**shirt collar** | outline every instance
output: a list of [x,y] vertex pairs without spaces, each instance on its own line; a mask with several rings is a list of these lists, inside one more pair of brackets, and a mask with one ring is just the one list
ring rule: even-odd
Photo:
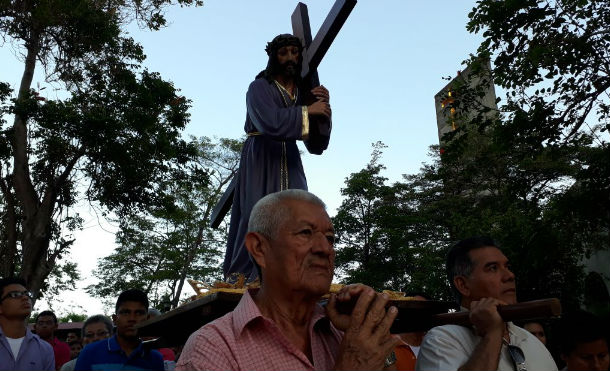
[[119,352],[122,350],[116,338],[117,335],[116,334],[111,337],[107,339],[108,352],[109,351],[114,352]]
[[[237,306],[233,312],[233,325],[235,333],[239,335],[243,332],[244,328],[251,322],[259,318],[264,318],[258,307],[252,298],[251,290],[246,290]],[[321,319],[324,322],[329,322],[324,309],[320,305],[316,305],[312,316],[311,327],[315,326]]]
[[[30,330],[28,326],[26,326],[26,332],[24,338],[26,341],[31,339],[35,337],[35,334]],[[3,331],[1,325],[0,328],[0,336],[2,336],[6,337],[6,336]]]
[[509,332],[510,344],[513,345],[520,346],[520,344],[526,339],[520,335],[522,335],[523,334],[519,331],[518,327],[511,322],[507,322],[508,332]]
[[[108,351],[111,352],[118,352],[118,353],[122,352],[122,349],[119,344],[117,340],[117,336],[116,334],[111,337],[107,339],[107,343]],[[142,343],[142,341],[140,341],[137,348],[131,353],[134,354],[140,354],[143,358],[144,354],[144,351]],[[127,356],[132,356],[128,354]]]
[[252,298],[250,290],[246,290],[237,306],[233,312],[233,322],[234,330],[236,334],[240,335],[245,327],[252,321],[260,317],[263,317],[259,309]]

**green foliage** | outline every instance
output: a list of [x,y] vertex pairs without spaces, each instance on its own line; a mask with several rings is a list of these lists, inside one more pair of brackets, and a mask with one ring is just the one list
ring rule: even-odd
[[62,323],[71,322],[83,322],[89,317],[85,314],[80,314],[72,312],[71,312],[58,318],[58,322]]
[[345,282],[362,282],[379,290],[384,289],[418,291],[425,291],[439,299],[448,297],[449,292],[445,283],[443,265],[445,244],[439,243],[447,238],[444,226],[439,224],[436,210],[426,209],[422,206],[438,195],[431,183],[424,182],[420,177],[409,177],[405,183],[398,182],[391,186],[386,185],[387,179],[379,175],[385,167],[379,163],[384,145],[379,142],[373,144],[372,159],[362,171],[352,174],[346,180],[346,186],[341,192],[345,198],[333,220],[338,237],[336,263],[339,273]]
[[204,137],[192,142],[196,155],[182,168],[172,169],[170,179],[159,184],[166,201],[165,205],[150,207],[146,211],[127,214],[120,221],[120,229],[116,237],[118,247],[114,253],[100,260],[94,274],[101,280],[87,289],[91,294],[101,297],[116,297],[120,292],[129,288],[139,288],[148,293],[153,305],[161,308],[169,302],[173,307],[177,306],[187,278],[202,281],[210,281],[220,278],[219,260],[221,251],[226,243],[226,228],[218,230],[209,227],[209,218],[213,208],[221,196],[221,192],[237,169],[242,142],[224,138],[215,143]]
[[610,84],[610,8],[604,0],[582,1],[550,1],[546,0],[507,1],[481,0],[471,12],[467,28],[471,32],[482,32],[485,39],[479,49],[479,54],[495,56],[494,82],[510,91],[509,100],[510,113],[517,114],[517,107],[528,111],[542,108],[551,111],[543,116],[538,124],[547,128],[549,141],[567,140],[577,133],[581,127],[588,125],[596,127],[600,124],[604,130],[608,130],[610,109],[607,94]]
[[[190,101],[180,95],[178,89],[159,75],[140,67],[145,58],[143,48],[124,33],[123,28],[133,21],[152,30],[165,26],[164,9],[171,4],[202,6],[201,0],[122,1],[52,0],[49,1],[0,1],[0,35],[7,45],[11,44],[23,56],[24,71],[16,97],[11,99],[11,92],[7,84],[0,82],[0,210],[3,221],[0,248],[0,275],[18,274],[25,279],[36,296],[73,285],[79,274],[71,264],[58,264],[66,255],[73,241],[72,232],[81,228],[82,220],[73,209],[78,201],[96,202],[120,216],[134,213],[139,208],[169,204],[161,186],[195,153],[195,149],[179,136],[188,121]],[[43,66],[46,81],[66,90],[67,99],[48,99],[31,89],[36,66]],[[15,118],[11,126],[5,120],[6,114]],[[53,285],[46,281],[49,276],[58,278]]]

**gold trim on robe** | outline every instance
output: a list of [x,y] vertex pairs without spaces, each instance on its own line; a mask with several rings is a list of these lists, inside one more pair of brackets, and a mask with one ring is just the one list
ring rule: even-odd
[[308,110],[306,105],[302,106],[302,132],[301,134],[302,140],[308,140],[309,138],[309,125]]

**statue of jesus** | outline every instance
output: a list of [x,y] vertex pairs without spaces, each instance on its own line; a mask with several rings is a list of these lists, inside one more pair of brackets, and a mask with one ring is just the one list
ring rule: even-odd
[[267,44],[266,51],[269,57],[266,69],[260,72],[250,85],[246,95],[247,114],[244,129],[247,134],[247,138],[242,150],[232,206],[229,234],[223,269],[225,279],[230,281],[233,274],[243,273],[249,283],[258,277],[258,272],[245,247],[244,241],[252,208],[258,200],[268,194],[291,188],[307,190],[307,184],[296,140],[302,140],[310,153],[320,154],[327,148],[331,130],[331,108],[329,102],[329,92],[323,85],[311,88],[301,80],[302,56],[303,47],[300,39],[289,34],[280,34]]

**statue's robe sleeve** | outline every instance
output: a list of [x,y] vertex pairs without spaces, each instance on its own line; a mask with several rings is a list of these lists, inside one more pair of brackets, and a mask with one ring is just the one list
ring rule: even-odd
[[291,107],[285,107],[281,101],[281,96],[274,85],[263,79],[257,79],[249,87],[246,97],[246,101],[248,116],[246,123],[246,132],[254,131],[247,125],[251,123],[255,130],[272,139],[277,140],[302,140],[303,132],[309,129],[303,127],[308,125],[308,116],[301,106],[296,105]]
[[309,116],[309,133],[308,138],[304,139],[304,143],[308,151],[313,154],[320,155],[323,151],[327,149],[329,143],[332,127],[332,123],[331,119],[321,116]]
[[[307,108],[300,100],[296,106],[291,107],[277,106],[277,98],[281,98],[275,86],[263,79],[257,79],[250,85],[246,99],[249,120],[253,124],[257,131],[277,140],[302,140],[310,153],[319,155],[328,148],[332,126],[331,119],[321,116],[308,116]],[[246,123],[246,132],[251,130]]]

